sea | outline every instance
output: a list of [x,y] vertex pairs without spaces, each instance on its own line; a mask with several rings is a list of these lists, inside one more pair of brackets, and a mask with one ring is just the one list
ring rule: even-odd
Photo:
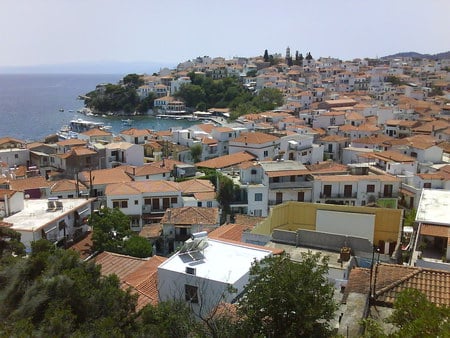
[[185,127],[196,123],[185,120],[171,120],[157,119],[151,115],[135,116],[129,117],[132,121],[130,126],[125,126],[122,120],[128,117],[118,117],[86,116],[76,111],[84,107],[84,102],[78,99],[78,95],[83,95],[95,89],[96,85],[104,83],[116,83],[124,76],[119,74],[0,74],[0,137],[12,137],[27,141],[41,141],[47,136],[54,134],[60,130],[62,126],[67,125],[72,119],[81,119],[105,123],[112,127],[111,131],[116,134],[125,129],[132,127],[142,129],[165,130],[174,127]]

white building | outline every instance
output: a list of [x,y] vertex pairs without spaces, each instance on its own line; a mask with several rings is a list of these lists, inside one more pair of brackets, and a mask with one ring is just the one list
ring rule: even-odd
[[[233,302],[237,296],[241,293],[248,282],[250,266],[255,259],[260,260],[270,255],[273,252],[262,248],[257,248],[239,244],[200,237],[186,243],[179,252],[175,254],[158,267],[158,288],[160,301],[177,300],[186,301],[197,316],[207,316],[213,308],[221,302]],[[234,288],[234,292],[230,292],[230,287]]]
[[106,153],[106,168],[113,168],[120,165],[125,164],[137,166],[140,166],[144,164],[144,149],[142,145],[129,143],[130,142],[116,142],[105,145]]
[[91,199],[66,199],[51,198],[47,199],[33,199],[25,200],[23,210],[3,220],[14,225],[10,227],[21,234],[21,241],[25,246],[28,252],[31,248],[31,243],[43,238],[62,245],[64,240],[69,241],[79,236],[88,231],[87,219],[91,212]]

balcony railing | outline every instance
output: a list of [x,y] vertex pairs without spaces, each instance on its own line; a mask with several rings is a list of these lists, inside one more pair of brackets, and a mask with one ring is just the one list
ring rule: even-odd
[[320,193],[320,198],[323,199],[356,199],[357,197],[357,193],[347,194],[328,194]]
[[313,183],[314,182],[296,181],[285,181],[283,182],[273,182],[269,183],[269,189],[274,189],[293,188],[299,188],[312,189]]

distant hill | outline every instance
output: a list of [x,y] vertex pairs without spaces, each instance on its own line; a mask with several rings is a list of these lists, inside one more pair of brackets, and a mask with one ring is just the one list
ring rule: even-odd
[[435,54],[423,54],[415,52],[403,52],[387,56],[382,57],[382,59],[389,59],[407,57],[416,58],[423,59],[421,58],[432,59],[450,59],[450,51],[446,51],[448,52],[444,52]]
[[0,67],[0,73],[13,74],[17,74],[21,73],[30,74],[42,73],[49,74],[111,74],[126,74],[133,73],[144,74],[142,73],[150,74],[158,72],[163,68],[172,68],[176,66],[175,64],[159,62],[127,62],[106,61],[102,62],[85,62],[75,63],[53,64],[45,65]]

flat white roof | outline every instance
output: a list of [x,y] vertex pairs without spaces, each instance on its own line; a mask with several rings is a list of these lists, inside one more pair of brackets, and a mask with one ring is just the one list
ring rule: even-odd
[[[58,199],[62,204],[63,206],[61,210],[51,211],[47,211],[47,199],[32,199],[24,201],[24,209],[17,213],[4,219],[4,221],[13,224],[12,229],[26,231],[37,231],[46,225],[62,218],[69,213],[85,205],[87,206],[90,202],[90,200],[84,199]],[[83,214],[81,217],[88,216]]]
[[163,269],[186,274],[186,267],[195,268],[195,275],[198,277],[232,284],[238,280],[248,272],[254,259],[260,260],[272,253],[270,250],[260,249],[232,243],[207,238],[208,246],[201,251],[195,252],[191,254],[185,253],[181,254],[177,253],[159,266],[158,269]]
[[450,225],[450,190],[424,189],[423,188],[416,215],[416,221],[421,222],[427,222],[446,225]]

